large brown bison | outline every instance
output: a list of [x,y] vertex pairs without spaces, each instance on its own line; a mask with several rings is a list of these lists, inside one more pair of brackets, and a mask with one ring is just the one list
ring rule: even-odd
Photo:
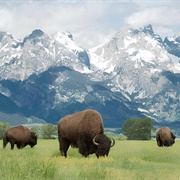
[[4,132],[3,137],[3,147],[4,149],[9,141],[11,145],[11,149],[13,149],[15,144],[16,144],[18,149],[24,148],[26,145],[30,145],[32,149],[32,147],[34,147],[37,143],[37,137],[36,133],[32,132],[30,129],[24,126],[20,125],[20,126],[11,127],[7,130]]
[[164,146],[171,146],[175,143],[175,139],[176,137],[171,131],[168,127],[164,126],[166,127],[163,127],[157,131],[156,136],[157,145],[161,147]]
[[94,110],[89,109],[83,111],[68,115],[60,119],[59,123],[58,124],[58,134],[59,146],[62,157],[63,156],[67,157],[67,151],[70,145],[74,147],[79,149],[79,153],[86,157],[90,154],[96,153],[97,158],[101,156],[108,156],[110,148],[115,144],[114,138],[112,142],[111,141],[104,133],[103,123],[102,120],[101,116],[98,112]]

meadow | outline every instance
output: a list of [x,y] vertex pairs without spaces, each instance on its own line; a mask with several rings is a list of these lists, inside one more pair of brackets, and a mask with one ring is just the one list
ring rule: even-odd
[[[110,150],[109,157],[105,157],[97,159],[95,155],[91,155],[87,158],[82,157],[78,152],[78,150],[70,148],[68,151],[68,157],[66,158],[60,156],[59,149],[58,140],[43,140],[39,139],[37,144],[33,149],[28,146],[23,149],[19,150],[16,147],[11,151],[9,143],[5,150],[0,146],[0,176],[1,180],[28,180],[33,179],[42,180],[46,179],[57,180],[66,180],[75,179],[73,180],[103,179],[107,180],[111,179],[115,180],[128,179],[152,179],[150,180],[159,179],[167,179],[169,180],[180,179],[180,141],[176,139],[176,143],[171,147],[158,147],[155,140],[147,141],[120,141],[116,140],[116,145]],[[2,141],[0,141],[0,142],[2,146]]]

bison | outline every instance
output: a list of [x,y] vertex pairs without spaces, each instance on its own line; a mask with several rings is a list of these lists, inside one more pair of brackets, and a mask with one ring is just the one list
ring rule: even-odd
[[171,146],[175,143],[175,139],[176,137],[171,131],[168,127],[164,126],[166,127],[163,127],[157,131],[156,136],[157,145],[160,147],[165,146]]
[[9,141],[11,145],[11,149],[14,149],[14,145],[16,144],[18,149],[24,148],[26,145],[30,145],[31,148],[35,146],[37,143],[37,137],[36,133],[33,132],[28,128],[24,126],[20,125],[20,126],[11,127],[7,130],[4,132],[3,137],[3,147],[4,149]]
[[67,157],[67,152],[70,145],[74,147],[79,149],[79,153],[83,155],[84,157],[88,157],[89,154],[91,154],[95,153],[98,159],[101,156],[108,156],[110,148],[115,145],[115,140],[111,141],[104,133],[104,131],[102,119],[101,115],[96,111],[94,110],[88,109],[83,111],[68,115],[60,119],[59,123],[58,124],[58,131],[59,149],[61,153],[61,155]]

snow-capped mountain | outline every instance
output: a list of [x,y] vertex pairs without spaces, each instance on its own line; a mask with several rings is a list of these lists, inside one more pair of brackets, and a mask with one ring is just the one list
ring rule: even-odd
[[[180,77],[178,73],[180,73],[179,65],[173,63],[171,57],[167,51],[165,47],[164,43],[160,37],[154,33],[151,25],[146,26],[146,27],[138,29],[130,29],[124,28],[119,32],[106,44],[102,46],[95,48],[91,49],[91,56],[93,65],[105,72],[109,73],[108,79],[111,77],[112,84],[109,85],[111,91],[116,92],[122,92],[125,97],[134,102],[141,103],[138,109],[139,110],[150,116],[155,117],[157,121],[162,121],[162,119],[169,122],[174,121],[178,121],[180,113],[179,103],[180,101],[179,90],[180,84]],[[174,103],[169,102],[170,98]],[[173,79],[175,79],[176,83],[173,83]],[[171,78],[168,78],[170,74]]]
[[74,69],[80,72],[83,72],[89,69],[89,59],[87,54],[85,50],[77,45],[72,46],[73,50],[70,46],[69,47],[67,42],[72,43],[70,44],[75,44],[71,36],[69,40],[67,40],[71,34],[65,33],[61,36],[58,34],[54,36],[54,38],[50,37],[41,30],[34,30],[29,36],[25,37],[23,41],[19,41],[15,40],[12,36],[6,33],[1,33],[0,37],[1,41],[0,48],[0,79],[5,79],[24,80],[34,73],[39,74],[45,71],[50,67],[55,66],[66,66]]
[[112,90],[115,91],[120,91],[125,93],[128,98],[134,94],[133,97],[135,99],[144,98],[149,95],[151,98],[160,91],[167,82],[167,80],[159,74],[164,71],[171,71],[175,68],[173,63],[168,55],[168,53],[164,47],[161,38],[157,35],[155,35],[153,31],[151,26],[148,26],[143,29],[124,29],[116,34],[113,39],[106,44],[100,47],[95,48],[91,50],[92,56],[91,55],[93,65],[106,72],[110,74],[113,83]]
[[[129,118],[149,116],[153,118],[158,122],[174,122],[179,121],[180,113],[179,101],[180,99],[180,74],[179,62],[177,54],[169,53],[170,46],[167,42],[168,38],[163,41],[160,36],[154,33],[151,24],[143,28],[137,29],[123,28],[106,44],[87,50],[76,44],[73,40],[72,34],[68,32],[60,33],[49,36],[41,30],[34,30],[30,35],[25,37],[22,41],[14,39],[12,35],[4,32],[0,32],[0,102],[3,107],[4,99],[8,99],[8,103],[5,108],[0,107],[0,111],[6,114],[12,114],[17,113],[22,116],[27,120],[37,118],[48,122],[55,123],[64,115],[88,108],[92,108],[98,110],[102,115],[104,120],[105,126],[120,126],[125,120]],[[14,111],[8,113],[9,107],[13,107]],[[178,37],[176,35],[174,43],[178,42]],[[0,120],[2,119],[0,113]]]

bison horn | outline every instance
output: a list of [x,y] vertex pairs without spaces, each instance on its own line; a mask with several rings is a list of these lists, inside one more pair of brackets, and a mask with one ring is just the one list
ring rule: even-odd
[[98,136],[96,135],[93,139],[93,143],[98,146],[98,144],[95,140],[95,138]]
[[116,140],[112,139],[111,146],[109,147],[113,147],[115,145],[115,141]]

